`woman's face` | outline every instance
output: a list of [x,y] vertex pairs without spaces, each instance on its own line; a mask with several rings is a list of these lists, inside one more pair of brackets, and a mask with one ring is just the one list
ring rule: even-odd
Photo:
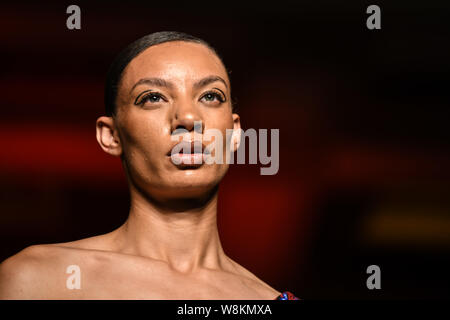
[[[218,129],[222,134],[224,156],[226,151],[226,129],[240,129],[239,116],[232,113],[229,78],[221,61],[210,49],[201,44],[177,41],[164,43],[148,48],[131,61],[125,69],[119,86],[117,100],[117,114],[114,121],[117,137],[120,141],[120,148],[125,160],[126,169],[133,184],[153,197],[179,198],[200,196],[217,185],[229,167],[225,162],[209,164],[204,163],[195,165],[175,164],[171,156],[172,148],[184,139],[181,134],[175,142],[171,137],[176,129],[184,129],[189,132],[188,136],[190,141],[198,140],[208,129]],[[194,138],[194,121],[201,121],[201,127],[195,127],[197,132]],[[209,144],[213,141],[203,141],[204,146]]]

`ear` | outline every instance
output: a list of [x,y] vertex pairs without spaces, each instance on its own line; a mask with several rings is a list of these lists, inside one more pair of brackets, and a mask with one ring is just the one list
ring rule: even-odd
[[240,145],[241,139],[241,131],[242,133],[240,122],[240,117],[238,114],[234,113],[232,114],[233,122],[233,133],[231,139],[231,151],[235,152],[236,151],[237,151]]
[[98,142],[101,147],[105,152],[114,156],[120,156],[122,153],[122,149],[117,129],[116,129],[114,120],[112,117],[102,116],[97,119],[96,124],[96,137]]

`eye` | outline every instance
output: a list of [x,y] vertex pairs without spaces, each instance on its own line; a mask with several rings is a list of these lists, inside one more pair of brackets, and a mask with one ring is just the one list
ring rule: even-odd
[[142,102],[148,101],[153,102],[159,102],[161,98],[161,96],[156,94],[149,94],[144,97],[143,96]]
[[149,103],[157,103],[162,101],[160,100],[164,100],[163,96],[161,94],[154,92],[149,92],[147,91],[142,93],[136,98],[135,103],[137,105],[142,105],[148,102]]
[[225,102],[225,98],[224,95],[223,95],[218,92],[214,91],[210,91],[208,92],[207,92],[202,96],[200,100],[204,100],[206,102],[213,102],[217,101],[221,103]]

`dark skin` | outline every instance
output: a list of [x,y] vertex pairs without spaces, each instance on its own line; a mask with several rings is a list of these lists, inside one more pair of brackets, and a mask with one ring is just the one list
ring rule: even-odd
[[[29,247],[0,264],[0,298],[5,299],[268,299],[273,300],[281,293],[272,288],[226,255],[222,248],[217,227],[217,195],[218,185],[228,169],[228,164],[203,164],[195,166],[176,166],[167,155],[177,142],[171,141],[171,134],[179,127],[194,135],[194,121],[202,121],[202,132],[212,128],[220,130],[226,139],[225,129],[232,129],[231,150],[238,148],[240,121],[239,116],[232,112],[229,79],[222,62],[211,50],[201,44],[177,41],[160,44],[149,48],[133,59],[124,71],[117,98],[117,111],[114,117],[101,117],[97,119],[97,140],[102,149],[109,154],[121,157],[128,179],[131,201],[128,219],[121,227],[107,234],[71,242]],[[81,270],[81,289],[69,290],[66,286],[66,267],[77,264]]]

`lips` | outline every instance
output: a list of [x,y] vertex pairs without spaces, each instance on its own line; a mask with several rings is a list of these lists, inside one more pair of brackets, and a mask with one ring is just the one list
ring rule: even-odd
[[170,156],[174,154],[202,154],[204,153],[206,148],[204,144],[202,144],[202,142],[198,140],[186,141],[184,140],[172,147],[172,149],[168,152],[167,156]]
[[167,155],[171,158],[172,163],[178,166],[184,167],[185,166],[195,166],[195,167],[203,165],[204,161],[204,155],[208,154],[209,150],[205,146],[200,140],[192,141],[186,141],[184,140],[179,143],[175,145]]

